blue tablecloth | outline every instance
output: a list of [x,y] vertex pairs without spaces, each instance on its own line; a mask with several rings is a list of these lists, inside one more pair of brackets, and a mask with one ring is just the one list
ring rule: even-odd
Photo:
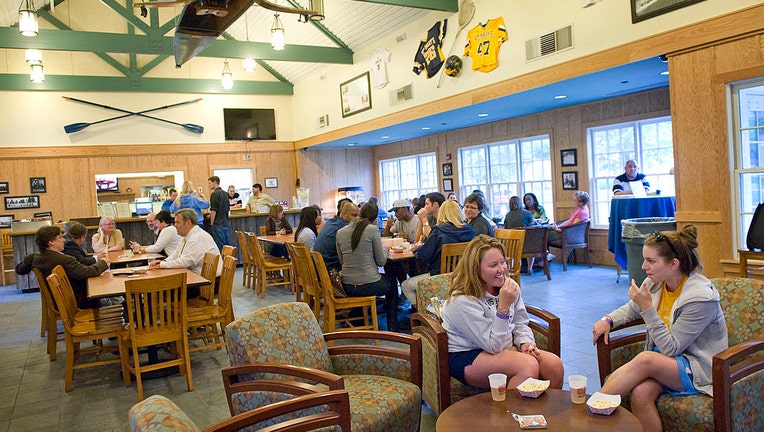
[[623,268],[627,267],[627,259],[626,248],[621,238],[622,229],[621,220],[634,218],[657,217],[673,217],[676,209],[676,201],[674,196],[656,196],[655,197],[637,198],[615,198],[611,200],[611,208],[609,220],[608,245],[608,250],[614,253],[616,262]]

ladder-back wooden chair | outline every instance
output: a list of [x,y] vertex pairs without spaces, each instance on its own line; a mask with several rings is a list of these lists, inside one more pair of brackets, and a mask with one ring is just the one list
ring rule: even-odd
[[[193,306],[189,304],[187,308],[188,322],[191,338],[202,340],[204,344],[200,346],[189,347],[189,351],[195,351],[213,348],[220,349],[226,345],[224,332],[225,326],[234,320],[232,300],[232,289],[237,262],[236,258],[232,256],[223,256],[223,266],[217,300],[213,305]],[[203,328],[207,330],[200,333],[199,328]]]
[[463,242],[459,243],[442,244],[441,255],[440,273],[449,273],[454,271],[469,242]]
[[525,230],[519,229],[495,229],[495,238],[503,244],[506,252],[508,270],[511,278],[520,284],[521,260],[525,237]]
[[[10,236],[10,228],[0,229],[0,236],[1,240],[0,247],[0,278],[3,286],[8,285],[10,278],[6,275],[15,273],[15,269],[13,265],[13,255],[12,240]],[[6,267],[6,259],[11,264]]]
[[248,244],[248,237],[243,231],[236,231],[239,248],[241,249],[242,263],[242,285],[251,289],[254,278],[254,258],[251,249]]
[[[288,290],[294,290],[291,275],[292,265],[290,261],[282,258],[276,258],[266,259],[263,251],[256,237],[252,234],[248,234],[249,238],[249,245],[253,253],[255,268],[254,282],[256,293],[260,294],[261,298],[265,298],[266,290],[267,286],[283,286]],[[274,272],[279,274],[280,278],[268,278],[268,274]]]

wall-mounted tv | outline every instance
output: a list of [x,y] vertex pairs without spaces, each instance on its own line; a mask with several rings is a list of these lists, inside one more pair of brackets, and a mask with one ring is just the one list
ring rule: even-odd
[[119,192],[118,184],[118,180],[117,176],[101,175],[96,175],[95,178],[96,188],[97,192]]
[[275,112],[274,109],[260,109],[224,108],[224,121],[225,139],[236,141],[267,140],[276,140]]

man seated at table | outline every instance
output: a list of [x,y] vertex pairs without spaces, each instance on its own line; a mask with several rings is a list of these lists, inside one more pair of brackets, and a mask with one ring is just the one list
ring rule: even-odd
[[[403,237],[405,241],[413,243],[416,241],[416,232],[419,225],[419,218],[415,217],[412,211],[411,206],[406,199],[399,199],[393,202],[393,208],[388,211],[396,216],[389,218],[384,228],[383,237],[389,237],[395,234],[399,237]],[[390,272],[395,275],[400,284],[408,278],[407,277],[417,275],[415,260],[395,261],[389,259],[385,266],[385,272]]]
[[115,223],[114,219],[107,217],[102,217],[99,222],[98,232],[92,236],[92,247],[95,253],[98,254],[105,252],[119,251],[124,249],[125,243],[121,230],[117,229]]
[[[185,208],[177,212],[174,219],[177,232],[183,239],[176,250],[164,260],[150,262],[150,268],[185,268],[197,274],[201,274],[204,256],[208,252],[219,255],[220,251],[211,235],[202,229],[197,222],[198,215],[193,209]],[[199,289],[188,288],[188,298],[198,297]],[[215,273],[218,279],[223,269],[219,262]],[[215,284],[217,288],[218,283],[216,278]]]
[[85,265],[91,265],[97,263],[97,258],[94,256],[88,256],[82,248],[82,245],[86,242],[87,229],[84,225],[77,221],[73,221],[68,224],[68,229],[64,237],[65,242],[63,252],[65,254],[74,257],[79,262]]
[[41,253],[30,254],[16,266],[16,273],[23,275],[29,274],[33,268],[39,269],[45,278],[51,274],[54,267],[61,265],[70,280],[79,308],[84,309],[101,307],[101,302],[97,299],[87,299],[87,278],[98,276],[109,268],[109,263],[107,259],[102,259],[91,265],[83,264],[73,257],[63,253],[65,241],[60,226],[44,226],[37,230],[35,241]]
[[159,234],[153,245],[143,246],[137,242],[131,241],[129,244],[134,253],[161,253],[167,256],[172,255],[181,245],[182,239],[174,226],[174,217],[167,211],[163,210],[156,214],[156,224]]
[[425,196],[425,200],[424,207],[417,212],[417,216],[420,222],[415,235],[415,241],[420,242],[418,241],[424,242],[426,238],[429,234],[432,228],[436,225],[440,207],[446,200],[444,195],[438,192],[431,192]]
[[625,173],[620,175],[615,178],[613,186],[613,191],[614,195],[628,195],[633,194],[630,182],[636,182],[641,181],[646,192],[649,191],[650,185],[645,179],[645,175],[638,172],[638,166],[635,160],[628,160],[625,166]]
[[153,234],[154,241],[156,241],[159,234],[158,223],[156,219],[156,213],[152,212],[146,215],[146,222],[145,220],[146,225]]
[[320,231],[315,241],[313,249],[321,253],[323,257],[328,271],[334,268],[341,271],[341,266],[336,247],[336,235],[338,230],[348,225],[348,223],[356,219],[359,215],[359,209],[349,198],[343,198],[338,202],[337,207],[338,211],[337,215],[325,223],[323,228]]
[[252,193],[248,201],[246,208],[246,212],[252,212],[257,213],[259,208],[264,207],[270,208],[271,205],[275,204],[275,200],[270,196],[262,192],[262,184],[257,183],[252,186]]

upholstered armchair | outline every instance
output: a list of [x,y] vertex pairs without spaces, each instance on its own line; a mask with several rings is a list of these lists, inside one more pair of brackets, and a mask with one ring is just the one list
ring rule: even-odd
[[[421,340],[416,336],[380,331],[349,331],[324,334],[308,304],[294,302],[279,304],[256,310],[230,324],[226,329],[229,358],[232,367],[265,363],[298,366],[300,370],[342,383],[349,394],[353,431],[415,431],[419,429],[421,409]],[[255,399],[260,397],[246,391],[230,393],[229,400],[232,416],[269,402]],[[278,374],[299,381],[321,384],[320,377],[315,379],[286,368]]]
[[[438,415],[451,404],[472,395],[488,391],[489,389],[470,386],[450,376],[448,362],[448,343],[447,334],[438,317],[426,311],[428,307],[422,306],[419,312],[411,315],[413,333],[422,337],[422,357],[423,363],[422,390],[423,398],[433,410]],[[531,320],[529,324],[534,333],[537,345],[540,348],[560,356],[560,319],[547,311],[525,304]],[[420,281],[417,288],[417,305],[429,305],[432,297],[444,299],[451,283],[452,273],[433,276]]]
[[[761,403],[764,392],[764,320],[764,281],[744,278],[718,278],[711,281],[721,294],[720,301],[726,320],[730,348],[715,355],[713,359],[713,398],[706,395],[674,396],[664,393],[656,400],[664,430],[723,431],[743,431],[764,430],[764,417]],[[644,324],[639,320],[612,330],[607,346],[600,340],[596,345],[601,385],[610,373],[644,350],[645,334],[643,327],[636,330],[635,325]]]
[[567,271],[567,265],[570,254],[576,249],[582,249],[584,254],[584,258],[588,266],[592,268],[589,250],[589,239],[590,221],[584,221],[561,228],[561,236],[560,240],[548,242],[549,248],[556,248],[561,249],[561,255],[563,266],[563,271]]

